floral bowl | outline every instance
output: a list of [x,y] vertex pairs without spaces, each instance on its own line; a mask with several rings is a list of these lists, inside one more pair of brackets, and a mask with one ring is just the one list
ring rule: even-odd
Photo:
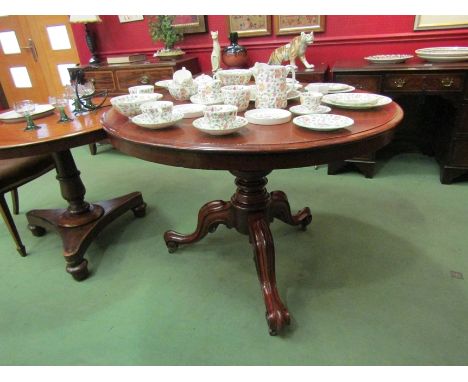
[[196,94],[197,90],[197,87],[195,83],[193,83],[190,85],[178,85],[173,81],[169,83],[168,88],[169,92],[171,95],[173,97],[177,100],[189,100],[192,95]]
[[252,76],[252,72],[248,69],[230,69],[226,70],[221,70],[215,73],[215,78],[221,80],[222,86],[235,85],[246,85],[249,83]]
[[141,93],[139,94],[128,94],[114,97],[110,99],[111,105],[115,108],[122,114],[128,117],[132,117],[142,113],[141,109],[141,105],[146,102],[155,101],[159,100],[164,96],[159,93]]

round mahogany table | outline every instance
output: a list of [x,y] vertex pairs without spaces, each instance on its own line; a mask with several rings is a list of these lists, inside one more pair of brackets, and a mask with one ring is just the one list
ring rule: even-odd
[[292,215],[286,194],[281,191],[267,192],[266,187],[268,174],[273,170],[317,165],[348,158],[377,150],[391,141],[395,128],[403,117],[402,109],[394,102],[384,107],[363,111],[333,109],[332,113],[350,116],[356,122],[351,127],[330,132],[317,132],[295,126],[292,122],[271,126],[249,124],[232,135],[220,136],[207,135],[192,126],[193,119],[184,119],[175,126],[166,129],[152,130],[139,127],[113,109],[103,114],[102,123],[113,146],[125,153],[149,161],[174,166],[198,169],[225,170],[234,174],[237,188],[229,202],[219,200],[208,202],[199,211],[197,227],[193,233],[185,235],[170,230],[165,233],[164,238],[170,252],[175,251],[179,245],[193,243],[201,239],[209,232],[214,232],[220,223],[248,236],[253,248],[256,267],[263,295],[270,334],[275,335],[290,322],[290,315],[280,298],[276,287],[274,242],[269,226],[275,217],[288,224],[305,228],[312,220],[311,212],[307,207]]
[[47,229],[55,231],[62,237],[64,250],[63,254],[67,263],[66,270],[78,281],[85,279],[88,275],[87,261],[84,257],[85,252],[92,241],[103,228],[125,212],[131,209],[137,217],[145,216],[145,205],[140,192],[134,192],[111,200],[90,204],[84,200],[86,189],[80,178],[80,173],[76,166],[70,149],[79,146],[95,142],[107,137],[99,121],[106,108],[102,108],[84,115],[75,116],[73,121],[64,123],[58,123],[59,116],[55,114],[34,120],[37,125],[41,127],[37,130],[25,131],[26,122],[8,123],[0,122],[0,159],[12,158],[50,153],[54,160],[62,196],[68,203],[68,207],[64,209],[32,210],[27,213],[28,227],[35,236],[43,236]]

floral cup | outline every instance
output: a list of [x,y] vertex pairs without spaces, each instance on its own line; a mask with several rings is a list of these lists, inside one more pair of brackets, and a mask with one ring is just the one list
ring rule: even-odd
[[228,86],[225,86],[221,88],[222,95],[224,104],[229,105],[234,105],[238,107],[238,111],[244,111],[248,108],[250,99],[250,87],[243,85],[232,85]]
[[148,102],[141,105],[141,109],[143,113],[151,117],[151,119],[160,122],[169,122],[172,118],[173,102],[169,101],[157,101],[153,102]]
[[222,130],[230,128],[236,119],[238,107],[237,106],[231,105],[212,105],[207,107],[204,112],[204,117],[208,124],[210,129],[215,129]]
[[191,96],[195,94],[196,92],[196,88],[195,84],[187,85],[181,85],[177,84],[173,81],[169,84],[168,88],[169,92],[171,95],[173,97],[177,100],[189,100]]
[[318,92],[315,92],[307,91],[300,94],[300,101],[303,106],[312,111],[314,111],[318,109],[320,105],[323,94]]
[[246,85],[250,82],[252,75],[251,69],[229,69],[227,70],[221,70],[215,73],[214,78],[220,80],[223,86],[236,85]]

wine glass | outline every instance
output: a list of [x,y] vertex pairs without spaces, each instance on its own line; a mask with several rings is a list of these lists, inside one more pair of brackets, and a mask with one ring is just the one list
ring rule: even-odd
[[39,129],[41,127],[36,125],[35,124],[31,115],[34,111],[36,107],[36,105],[33,101],[29,100],[20,100],[22,101],[15,102],[14,105],[14,110],[19,114],[25,117],[27,124],[27,125],[25,129],[26,131]]
[[67,94],[63,94],[60,96],[50,96],[49,99],[49,104],[50,104],[59,110],[60,116],[59,123],[68,122],[74,120],[68,116],[65,111],[65,108],[68,104],[68,98]]

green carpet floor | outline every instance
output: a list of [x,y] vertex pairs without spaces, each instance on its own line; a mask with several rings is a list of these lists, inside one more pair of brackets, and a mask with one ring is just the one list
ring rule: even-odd
[[87,146],[72,150],[87,190],[87,201],[97,201],[139,190],[148,204],[147,217],[136,220],[130,211],[106,228],[86,252],[91,276],[82,283],[76,282],[65,272],[60,240],[54,232],[40,238],[33,237],[26,228],[25,211],[35,208],[65,207],[53,172],[20,188],[20,214],[15,220],[30,255],[24,259],[19,256],[5,227],[0,228],[1,273],[0,280],[0,365],[464,365],[468,359],[468,289],[466,280],[452,277],[451,271],[463,273],[468,279],[468,180],[445,186],[440,184],[438,168],[433,159],[417,154],[401,154],[384,163],[374,179],[367,179],[354,171],[331,177],[326,174],[326,166],[276,171],[269,175],[269,190],[280,189],[287,192],[293,211],[309,205],[313,214],[313,222],[305,232],[277,221],[271,226],[275,241],[278,289],[292,316],[291,327],[281,336],[269,337],[264,316],[265,311],[248,238],[222,226],[199,243],[181,248],[174,255],[167,252],[162,235],[167,228],[189,233],[195,228],[198,208],[211,199],[229,199],[234,190],[233,177],[227,172],[201,171],[163,166],[128,157],[103,145],[96,156],[90,156]]

